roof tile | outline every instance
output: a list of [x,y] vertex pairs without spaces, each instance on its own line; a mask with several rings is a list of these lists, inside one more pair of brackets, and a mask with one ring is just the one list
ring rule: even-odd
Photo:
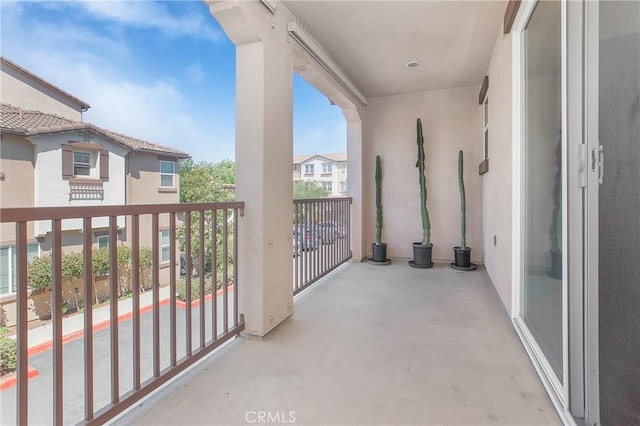
[[189,154],[183,151],[168,147],[101,128],[90,123],[73,121],[64,117],[32,110],[26,110],[7,104],[0,104],[0,128],[5,132],[30,136],[73,130],[81,130],[88,129],[134,151],[150,152],[159,153],[188,159]]

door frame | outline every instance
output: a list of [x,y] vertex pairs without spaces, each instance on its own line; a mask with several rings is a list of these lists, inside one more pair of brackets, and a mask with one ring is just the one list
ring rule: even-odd
[[545,356],[521,317],[523,270],[523,224],[524,162],[522,146],[524,139],[524,89],[523,85],[524,57],[524,44],[523,33],[538,0],[524,0],[521,6],[513,26],[512,50],[513,54],[513,151],[512,156],[513,172],[513,202],[512,229],[514,253],[512,267],[512,322],[543,384],[562,420],[567,424],[576,424],[574,418],[585,418],[585,302],[585,244],[584,225],[586,220],[585,213],[586,157],[584,107],[584,34],[585,4],[581,2],[561,2],[561,44],[562,162],[563,254],[563,289],[562,293],[563,319],[563,365],[562,384],[557,378]]

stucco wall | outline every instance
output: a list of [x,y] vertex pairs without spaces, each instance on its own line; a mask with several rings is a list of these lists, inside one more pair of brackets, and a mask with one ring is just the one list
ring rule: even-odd
[[[35,184],[35,206],[39,207],[58,206],[80,206],[125,205],[125,157],[127,152],[125,148],[97,136],[91,142],[103,145],[104,149],[109,150],[109,179],[103,183],[104,200],[69,200],[69,181],[62,178],[62,153],[61,146],[80,139],[75,133],[66,133],[31,138],[35,146],[36,161]],[[63,222],[63,230],[82,229],[82,219],[77,220],[67,220]],[[36,222],[36,234],[42,235],[51,230],[50,221]],[[94,228],[107,227],[108,223],[108,218],[97,218],[93,220]],[[124,227],[124,218],[118,217],[118,227]]]
[[[4,178],[0,180],[0,204],[3,208],[24,207],[34,206],[34,153],[33,146],[25,139],[18,136],[3,134],[0,149],[0,172],[4,174]],[[15,225],[10,223],[0,225],[0,243],[13,243],[15,236]],[[29,224],[28,235],[33,235],[32,224]]]
[[[431,91],[384,97],[372,98],[365,113],[364,134],[365,208],[363,213],[365,217],[366,241],[373,243],[375,235],[375,196],[374,175],[376,154],[381,155],[383,166],[383,200],[384,218],[383,239],[388,245],[388,256],[393,257],[412,258],[412,242],[420,241],[422,237],[417,162],[416,119],[421,117],[425,144],[428,206],[432,224],[433,259],[441,261],[453,260],[453,247],[460,245],[460,202],[457,171],[458,151],[463,148],[465,155],[465,176],[467,212],[467,245],[472,247],[472,261],[482,262],[482,183],[476,167],[483,157],[481,110],[478,104],[479,85],[472,87]],[[371,246],[367,245],[367,252],[371,253]]]
[[489,103],[489,172],[482,176],[483,194],[482,204],[483,218],[484,265],[507,311],[511,310],[512,231],[512,64],[511,35],[504,35],[499,31],[488,71],[489,79],[488,99]]
[[82,121],[82,114],[80,106],[66,98],[59,93],[10,67],[3,64],[2,69],[0,82],[2,102],[30,110],[34,110],[56,114],[77,121]]

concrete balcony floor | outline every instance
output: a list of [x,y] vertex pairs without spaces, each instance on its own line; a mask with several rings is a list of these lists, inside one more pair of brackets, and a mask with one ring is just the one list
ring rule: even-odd
[[429,270],[412,269],[406,261],[396,260],[389,266],[348,263],[295,298],[295,315],[263,339],[239,338],[116,422],[145,425],[174,424],[258,424],[258,411],[270,414],[272,423],[340,425],[407,424],[561,424],[559,419],[537,376],[485,271],[459,272],[442,263]]

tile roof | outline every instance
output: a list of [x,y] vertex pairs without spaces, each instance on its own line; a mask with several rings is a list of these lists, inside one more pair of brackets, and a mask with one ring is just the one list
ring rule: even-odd
[[86,111],[90,108],[89,104],[65,91],[49,82],[36,75],[24,68],[2,56],[0,56],[0,60],[3,65],[9,66],[45,86],[46,86],[62,95],[78,105],[81,109]]
[[134,151],[159,153],[182,158],[188,158],[189,154],[183,151],[153,143],[101,128],[91,123],[74,121],[63,117],[38,111],[26,110],[7,104],[0,104],[0,128],[2,132],[30,136],[41,135],[74,130],[90,130],[109,139]]
[[341,153],[334,153],[318,154],[302,155],[294,156],[293,160],[293,164],[299,164],[307,161],[313,158],[317,157],[321,157],[337,162],[347,162],[347,152]]

